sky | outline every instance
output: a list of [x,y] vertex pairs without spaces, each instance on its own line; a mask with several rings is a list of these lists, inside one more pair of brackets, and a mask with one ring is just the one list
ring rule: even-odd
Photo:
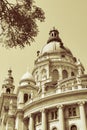
[[[34,66],[34,62],[37,57],[37,51],[41,49],[46,43],[49,37],[49,32],[54,26],[60,33],[60,37],[62,40],[65,46],[69,48],[75,57],[77,57],[81,61],[85,68],[87,73],[87,70],[87,27],[87,0],[35,0],[37,6],[41,7],[44,10],[46,19],[45,18],[45,22],[43,23],[38,22],[39,33],[37,37],[35,38],[35,42],[30,45],[32,46],[27,46],[23,49],[22,50],[18,48],[16,49],[10,49],[8,50],[3,47],[0,46],[0,88],[2,87],[3,81],[7,75],[7,72],[9,68],[12,68],[14,80],[15,81],[14,83],[17,89],[19,82],[24,73],[26,73],[27,69],[32,73],[33,68]],[[15,0],[10,0],[11,2]]]

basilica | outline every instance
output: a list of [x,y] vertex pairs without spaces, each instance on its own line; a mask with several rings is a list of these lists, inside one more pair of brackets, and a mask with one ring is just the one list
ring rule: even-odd
[[17,91],[18,92],[14,93],[15,87],[14,83],[14,79],[12,75],[12,71],[10,68],[8,71],[8,77],[7,77],[2,85],[0,100],[0,130],[87,130],[87,74],[85,74],[85,70],[83,65],[82,64],[72,53],[68,48],[64,46],[64,44],[59,36],[59,32],[57,29],[53,28],[49,33],[49,37],[47,42],[42,48],[40,51],[37,51],[37,58],[34,62],[34,67],[32,73],[32,74],[28,71],[24,74],[19,82],[19,84],[17,87]]

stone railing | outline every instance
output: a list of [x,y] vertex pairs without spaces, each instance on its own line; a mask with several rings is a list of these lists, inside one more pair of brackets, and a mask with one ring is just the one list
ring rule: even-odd
[[35,98],[30,99],[27,103],[26,101],[26,105],[30,104],[31,103],[42,99],[43,98],[57,94],[66,93],[66,92],[75,91],[83,90],[87,89],[87,75],[83,75],[79,77],[76,77],[74,76],[67,79],[62,80],[58,82],[58,83],[54,89],[50,91],[44,91],[44,92],[43,94],[41,90],[41,93],[40,93],[35,96],[33,97]]
[[44,95],[44,96],[48,96],[52,95],[56,93],[60,93],[58,94],[63,93],[70,91],[75,91],[87,89],[87,75],[83,75],[81,76],[74,77],[76,76],[74,76],[67,79],[66,79],[59,81],[58,82],[58,83],[55,88],[54,90],[50,91],[46,91]]
[[72,91],[77,90],[78,90],[82,89],[87,88],[87,75],[83,75],[79,77],[74,77],[74,76],[70,78],[60,81],[58,85],[58,90],[59,88],[61,92],[71,91],[74,90]]

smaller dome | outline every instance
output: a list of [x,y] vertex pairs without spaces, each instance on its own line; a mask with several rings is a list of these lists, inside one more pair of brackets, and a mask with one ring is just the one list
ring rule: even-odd
[[22,75],[21,81],[31,81],[35,82],[34,78],[33,78],[32,74],[27,71],[23,76]]
[[19,85],[20,87],[30,85],[28,84],[32,85],[35,85],[36,83],[34,79],[32,74],[31,73],[27,71],[22,77],[19,83]]

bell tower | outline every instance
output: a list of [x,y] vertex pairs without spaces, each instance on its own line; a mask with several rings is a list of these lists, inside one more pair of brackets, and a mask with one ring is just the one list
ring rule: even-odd
[[8,75],[6,79],[5,79],[3,84],[2,87],[2,93],[6,93],[10,94],[11,92],[11,95],[14,91],[15,87],[13,84],[14,82],[14,79],[12,75],[12,70],[10,68],[8,71]]

